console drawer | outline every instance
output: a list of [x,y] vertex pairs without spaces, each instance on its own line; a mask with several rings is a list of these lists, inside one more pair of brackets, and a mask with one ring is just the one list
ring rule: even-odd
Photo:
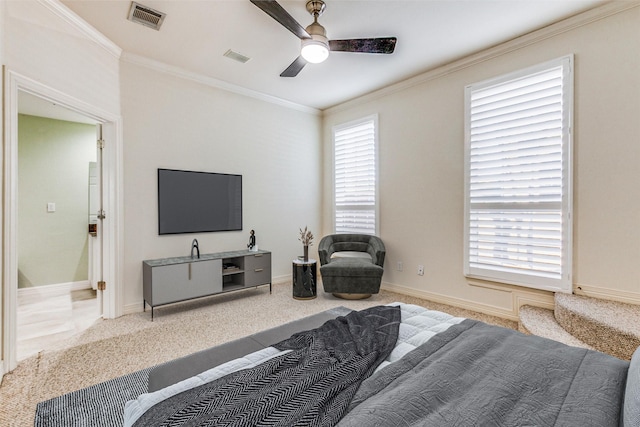
[[271,283],[271,253],[266,254],[257,254],[245,257],[244,275],[245,277],[245,287],[249,287],[264,284]]

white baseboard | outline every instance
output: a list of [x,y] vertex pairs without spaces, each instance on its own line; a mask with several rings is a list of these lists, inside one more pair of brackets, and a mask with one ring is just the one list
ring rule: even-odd
[[82,281],[70,282],[48,285],[37,286],[25,288],[18,288],[18,296],[41,295],[59,294],[74,291],[88,289],[92,289],[89,280]]
[[[522,289],[508,285],[500,286],[487,283],[469,283],[470,285],[484,287],[495,291],[508,292],[512,295],[512,305],[510,309],[479,303],[472,301],[415,289],[400,285],[384,282],[382,288],[396,293],[425,299],[431,301],[471,310],[512,320],[519,321],[519,308],[524,305],[530,305],[547,309],[553,310],[555,306],[554,298],[551,292]],[[616,290],[588,285],[574,285],[574,294],[603,299],[617,301],[631,304],[640,305],[640,293]]]
[[123,315],[138,313],[143,311],[142,302],[141,300],[139,303],[124,305]]
[[92,288],[91,284],[89,280],[84,280],[86,281],[71,282],[71,290],[74,291],[83,290],[87,290]]
[[284,275],[273,277],[272,278],[272,284],[276,284],[291,283],[292,279],[292,275],[290,274],[286,275]]
[[404,286],[385,282],[383,282],[382,287],[383,289],[405,295],[421,298],[434,302],[453,306],[478,312],[503,318],[516,321],[518,320],[518,313],[512,309],[507,309],[495,306],[475,302],[425,291],[418,290]]
[[640,305],[640,292],[623,291],[589,285],[574,284],[573,290],[576,295],[586,296],[596,298],[615,301],[632,304]]

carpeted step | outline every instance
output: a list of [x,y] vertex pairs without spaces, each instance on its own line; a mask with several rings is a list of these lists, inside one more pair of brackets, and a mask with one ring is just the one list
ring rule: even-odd
[[593,348],[570,334],[559,325],[555,319],[553,310],[546,309],[533,306],[525,305],[520,307],[519,312],[519,328],[520,332],[539,336],[561,342],[571,346],[593,349]]
[[569,333],[600,351],[610,354],[625,360],[630,360],[633,353],[640,345],[640,306],[570,294],[555,293],[555,319]]

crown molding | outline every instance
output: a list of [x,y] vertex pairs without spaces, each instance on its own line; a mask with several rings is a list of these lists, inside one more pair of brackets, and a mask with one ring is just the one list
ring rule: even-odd
[[38,2],[59,17],[79,31],[88,39],[94,42],[99,46],[118,59],[119,59],[122,53],[122,49],[96,29],[85,21],[74,12],[63,4],[58,0],[38,0]]
[[141,56],[125,52],[118,46],[58,0],[38,0],[38,2],[78,30],[84,35],[114,56],[119,59],[177,77],[197,82],[209,86],[221,89],[292,109],[320,116],[321,111],[317,109],[288,101],[212,78]]
[[484,62],[524,48],[550,38],[640,6],[640,2],[632,0],[613,0],[603,5],[547,26],[511,40],[443,65],[411,78],[388,86],[326,109],[324,110],[325,114],[335,113],[391,95],[462,70]]
[[306,113],[321,116],[321,111],[314,108],[292,102],[233,84],[197,73],[189,71],[188,70],[139,55],[127,52],[123,52],[121,59],[126,62],[154,70],[169,75],[201,84],[263,101]]

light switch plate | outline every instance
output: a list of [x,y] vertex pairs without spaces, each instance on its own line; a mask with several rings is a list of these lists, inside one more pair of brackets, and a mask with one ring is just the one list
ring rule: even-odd
[[52,202],[48,202],[50,203],[47,203],[47,212],[51,213],[56,211],[56,204]]

